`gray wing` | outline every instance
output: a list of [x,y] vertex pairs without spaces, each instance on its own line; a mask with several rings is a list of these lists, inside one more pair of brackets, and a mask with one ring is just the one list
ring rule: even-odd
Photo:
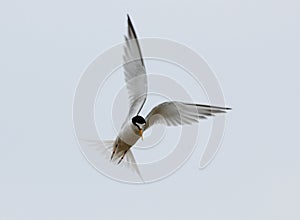
[[216,114],[220,113],[224,113],[229,110],[231,110],[231,108],[220,107],[207,105],[194,104],[179,102],[173,101],[175,102],[165,102],[158,105],[152,109],[150,113],[146,117],[146,129],[150,127],[151,125],[156,124],[164,124],[168,126],[175,126],[196,123],[201,119],[205,119],[210,116],[214,116]]
[[128,117],[139,114],[146,100],[147,94],[147,80],[146,71],[140,48],[136,34],[129,16],[128,17],[128,31],[127,36],[125,36],[124,54],[123,56],[124,68],[125,80],[128,92],[129,97],[129,101],[130,107]]

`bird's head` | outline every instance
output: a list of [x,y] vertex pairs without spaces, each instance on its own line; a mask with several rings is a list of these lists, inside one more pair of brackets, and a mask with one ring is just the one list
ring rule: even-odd
[[143,132],[145,128],[146,123],[145,119],[141,116],[138,115],[132,118],[132,123],[134,128],[142,138],[143,140]]

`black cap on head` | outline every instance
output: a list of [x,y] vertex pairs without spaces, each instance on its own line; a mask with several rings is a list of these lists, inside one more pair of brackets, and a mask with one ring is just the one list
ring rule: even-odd
[[146,123],[145,119],[141,116],[138,115],[132,118],[132,122],[135,126],[137,124],[135,123],[141,124],[145,124]]

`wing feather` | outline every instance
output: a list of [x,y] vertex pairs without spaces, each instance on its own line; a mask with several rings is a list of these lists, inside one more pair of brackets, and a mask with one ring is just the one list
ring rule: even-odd
[[229,110],[231,110],[231,108],[222,107],[206,105],[179,102],[173,101],[175,102],[165,102],[160,104],[153,108],[150,112],[146,117],[146,129],[150,127],[151,125],[156,124],[164,124],[168,126],[175,126],[196,123],[201,119],[205,119],[208,117],[214,116],[220,113],[225,113]]
[[147,96],[147,80],[146,71],[138,39],[131,21],[128,15],[128,32],[126,37],[125,35],[124,56],[123,54],[124,70],[125,80],[128,92],[129,98],[130,110],[129,108],[128,118],[133,116],[139,114],[146,100]]

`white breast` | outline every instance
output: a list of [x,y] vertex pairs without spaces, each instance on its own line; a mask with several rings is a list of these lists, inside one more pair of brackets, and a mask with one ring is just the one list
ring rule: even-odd
[[137,142],[140,137],[137,130],[131,122],[132,121],[128,121],[122,128],[118,135],[121,140],[127,144],[131,146],[132,146]]

